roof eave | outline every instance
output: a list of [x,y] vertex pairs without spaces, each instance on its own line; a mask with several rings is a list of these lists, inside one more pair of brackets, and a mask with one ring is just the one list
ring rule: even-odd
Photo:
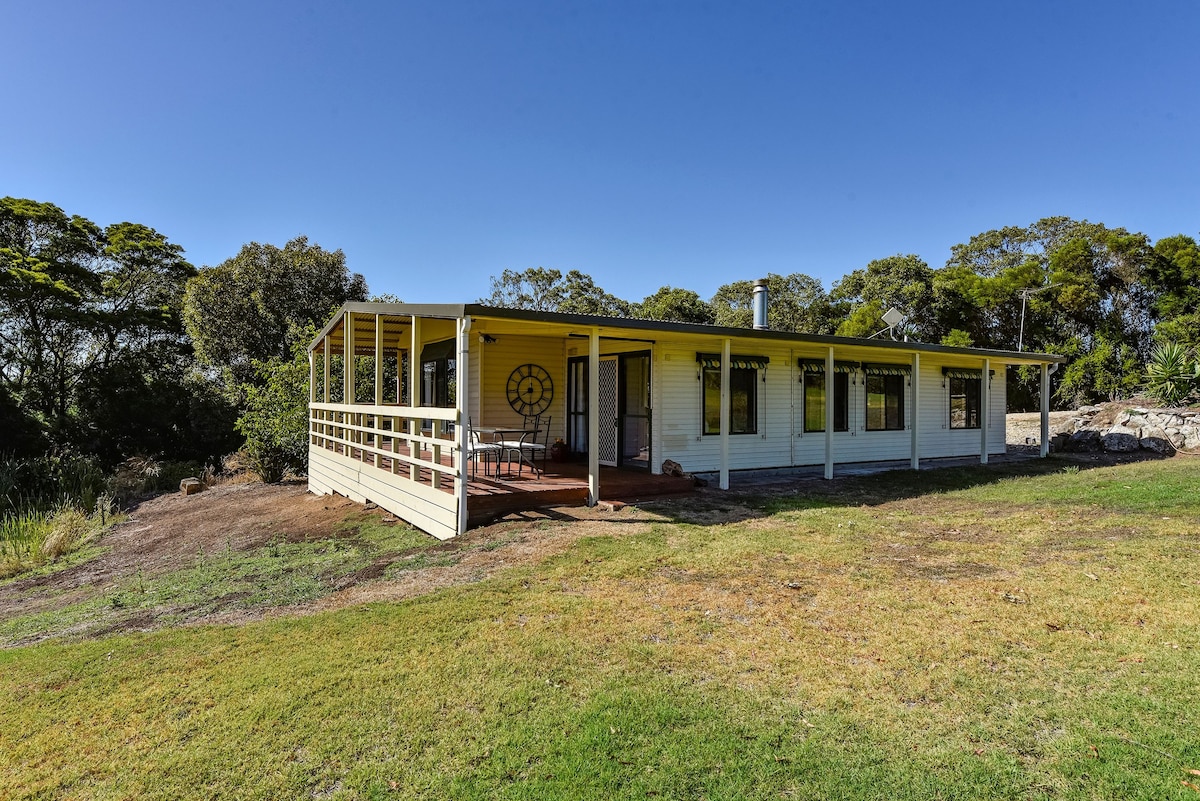
[[576,325],[583,327],[619,328],[629,330],[768,340],[890,349],[964,356],[1030,364],[1067,362],[1067,357],[1055,354],[958,347],[927,343],[857,338],[676,322],[498,307],[481,304],[408,304],[349,302],[340,308],[311,343],[309,349],[314,350],[336,325],[345,312],[444,318],[461,318],[467,316]]

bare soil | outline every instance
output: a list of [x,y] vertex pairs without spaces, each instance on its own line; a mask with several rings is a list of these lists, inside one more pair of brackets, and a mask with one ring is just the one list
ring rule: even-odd
[[[375,514],[385,521],[391,517],[341,497],[311,495],[304,480],[274,485],[247,483],[222,485],[192,496],[164,495],[140,504],[101,540],[105,550],[94,559],[56,572],[0,583],[0,619],[59,609],[106,592],[138,573],[149,578],[194,566],[198,556],[225,550],[250,551],[282,538],[292,541],[318,540],[354,535],[341,524],[354,515]],[[385,564],[372,564],[330,594],[302,606],[247,609],[233,606],[190,619],[188,623],[238,623],[270,616],[304,614],[368,602],[403,600],[455,585],[478,581],[508,567],[537,563],[565,550],[579,538],[600,535],[614,536],[644,532],[653,523],[672,518],[714,524],[747,519],[754,511],[739,494],[705,490],[689,500],[660,501],[634,507],[558,508],[512,516],[443,544],[433,544],[422,552],[455,555],[454,563],[407,570],[394,579],[383,579]],[[1007,437],[1011,452],[1036,448],[1040,435],[1040,416],[1035,413],[1009,415]],[[122,630],[145,630],[157,627],[151,615],[123,621]],[[1051,434],[1070,425],[1071,412],[1051,413]]]
[[[100,542],[104,549],[96,558],[50,573],[0,583],[0,620],[60,609],[112,591],[135,575],[149,578],[193,567],[202,555],[226,551],[240,552],[258,549],[273,541],[308,541],[355,536],[354,528],[342,525],[349,520],[374,515],[382,521],[403,525],[382,510],[337,496],[319,496],[308,493],[305,480],[279,484],[243,483],[218,486],[190,497],[174,493],[147,500],[130,511],[128,519],[112,528]],[[382,580],[389,559],[361,570],[335,591],[308,605],[243,609],[232,597],[228,608],[188,619],[187,623],[240,623],[271,616],[308,613],[372,601],[410,598],[453,585],[477,581],[507,567],[539,561],[561,551],[578,538],[601,533],[617,520],[623,529],[641,529],[660,517],[633,507],[606,510],[598,507],[546,510],[510,518],[442,544],[432,540],[420,553],[459,556],[453,564],[405,570],[396,580]],[[139,615],[101,633],[157,628],[154,615]]]
[[[1037,451],[1040,447],[1040,412],[1013,413],[1006,416],[1006,441],[1010,452]],[[1049,425],[1051,438],[1057,433],[1072,431],[1072,419],[1079,415],[1071,411],[1055,411],[1049,413]]]

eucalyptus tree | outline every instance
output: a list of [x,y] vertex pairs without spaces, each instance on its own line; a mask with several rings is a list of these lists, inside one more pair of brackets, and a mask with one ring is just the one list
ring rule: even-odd
[[921,341],[936,341],[944,332],[936,318],[933,300],[933,270],[918,255],[896,255],[871,261],[866,268],[853,271],[835,284],[830,294],[831,302],[848,311],[848,315],[838,327],[837,333],[846,336],[869,336],[888,327],[881,317],[891,308],[896,308],[906,315],[903,333]]
[[559,269],[535,267],[519,271],[504,269],[500,276],[491,278],[491,293],[479,301],[489,305],[509,308],[622,317],[630,316],[632,304],[607,292],[595,284],[592,277],[578,270],[572,270],[564,275]]
[[185,324],[201,363],[224,372],[232,387],[258,380],[254,361],[276,360],[282,363],[291,359],[293,347],[310,327],[323,325],[332,311],[347,301],[364,301],[367,296],[367,285],[361,274],[349,273],[342,250],[328,251],[300,236],[280,247],[252,242],[243,246],[237,255],[213,267],[204,267],[187,283],[183,311]]
[[[1089,402],[1132,391],[1141,382],[1141,367],[1150,350],[1155,292],[1145,279],[1156,255],[1145,235],[1063,217],[1049,217],[1023,228],[1009,227],[980,233],[964,244],[954,246],[946,266],[934,274],[934,304],[944,329],[964,331],[976,346],[1014,350],[1022,339],[1027,349],[1061,352],[1072,360],[1059,375],[1058,399],[1066,404]],[[1032,378],[1026,375],[1016,394],[1032,392]]]
[[713,324],[715,319],[715,314],[712,306],[701,298],[699,294],[692,290],[662,286],[653,294],[643,299],[634,312],[635,315],[646,319],[703,324]]
[[220,417],[213,408],[196,409],[204,388],[190,385],[191,350],[180,319],[185,282],[195,273],[178,246],[148,226],[123,221],[103,228],[80,216],[69,216],[55,204],[11,197],[0,199],[0,382],[6,402],[18,408],[21,433],[8,442],[43,442],[49,446],[75,447],[111,461],[135,453],[173,453],[185,458],[210,453],[214,434],[197,416]]
[[[821,334],[832,333],[835,327],[834,312],[830,297],[818,280],[804,273],[795,273],[785,276],[771,273],[766,276],[768,295],[767,325],[773,330]],[[739,280],[720,286],[710,301],[716,324],[735,327],[751,327],[753,323],[753,280]]]

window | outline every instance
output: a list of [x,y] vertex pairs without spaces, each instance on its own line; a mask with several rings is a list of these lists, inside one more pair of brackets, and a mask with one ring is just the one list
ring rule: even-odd
[[455,340],[447,340],[443,342],[427,345],[423,348],[421,356],[421,390],[420,395],[421,405],[434,407],[451,408],[455,405],[456,375]]
[[878,430],[902,430],[904,426],[904,413],[903,404],[905,375],[871,374],[866,375],[866,427],[867,431]]
[[[804,432],[821,432],[825,431],[826,410],[825,406],[826,394],[825,372],[807,372],[803,373],[804,391]],[[834,431],[848,431],[848,399],[849,375],[844,372],[834,372]]]
[[[730,367],[730,409],[729,432],[733,434],[753,434],[757,432],[757,368]],[[721,370],[705,367],[703,371],[703,434],[720,434],[720,390]]]
[[950,376],[948,380],[949,384],[950,402],[949,424],[951,429],[980,429],[981,386],[982,382],[980,378]]

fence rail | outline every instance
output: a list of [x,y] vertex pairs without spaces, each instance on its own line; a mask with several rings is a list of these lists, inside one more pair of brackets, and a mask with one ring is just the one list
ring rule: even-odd
[[459,415],[456,409],[386,405],[310,403],[309,452],[310,456],[310,487],[317,492],[335,492],[360,501],[369,500],[438,537],[445,538],[458,534],[459,496],[466,491],[466,475],[458,444],[452,436]]

